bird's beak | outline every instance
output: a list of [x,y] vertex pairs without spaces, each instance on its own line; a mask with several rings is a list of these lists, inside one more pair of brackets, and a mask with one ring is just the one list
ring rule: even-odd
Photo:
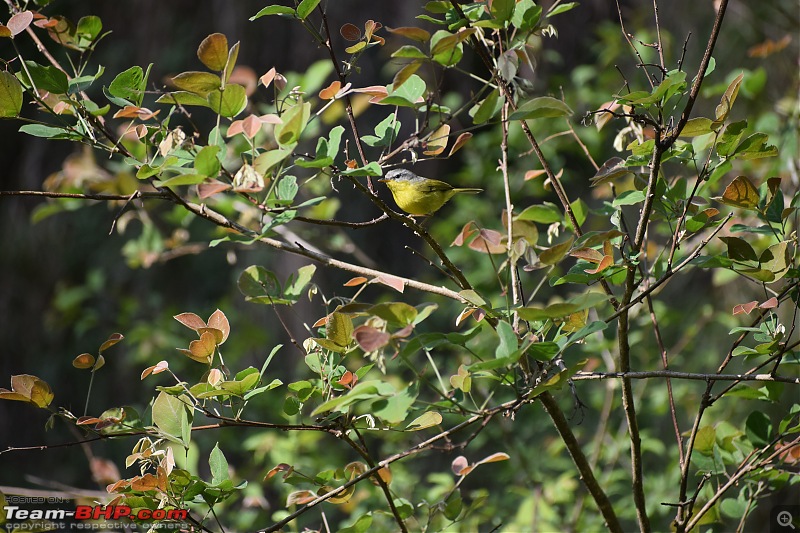
[[382,182],[386,182],[389,181],[388,178],[381,178],[376,181]]

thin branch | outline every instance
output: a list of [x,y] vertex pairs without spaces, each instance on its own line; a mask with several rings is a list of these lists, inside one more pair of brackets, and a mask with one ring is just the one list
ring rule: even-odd
[[761,374],[742,374],[694,373],[665,370],[649,371],[607,372],[578,372],[570,378],[577,381],[584,380],[627,379],[652,379],[659,378],[693,380],[708,382],[713,381],[731,381],[740,382],[744,381],[779,382],[800,385],[800,378],[776,376],[767,373]]
[[105,201],[128,200],[139,198],[170,199],[170,196],[166,193],[154,191],[153,192],[141,191],[132,194],[105,194],[83,193],[69,193],[45,191],[0,191],[0,197],[5,196],[35,196],[53,198],[72,198],[76,199]]

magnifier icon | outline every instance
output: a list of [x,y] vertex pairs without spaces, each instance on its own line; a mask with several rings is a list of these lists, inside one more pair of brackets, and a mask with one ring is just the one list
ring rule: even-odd
[[796,529],[792,522],[793,518],[791,513],[787,511],[782,511],[777,514],[777,521],[780,526],[785,527],[789,527],[793,530]]

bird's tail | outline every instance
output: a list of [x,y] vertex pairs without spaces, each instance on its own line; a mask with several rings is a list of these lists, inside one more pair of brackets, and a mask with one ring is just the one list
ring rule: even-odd
[[475,194],[483,192],[483,189],[477,188],[457,188],[453,190],[457,193],[462,193]]

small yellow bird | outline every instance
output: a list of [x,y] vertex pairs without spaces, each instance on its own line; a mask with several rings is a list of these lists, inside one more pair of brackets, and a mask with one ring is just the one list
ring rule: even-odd
[[457,193],[464,193],[477,194],[484,190],[477,188],[455,188],[446,182],[421,177],[406,169],[395,169],[388,172],[385,177],[379,180],[387,185],[397,205],[408,214],[423,216],[432,214],[438,210]]

